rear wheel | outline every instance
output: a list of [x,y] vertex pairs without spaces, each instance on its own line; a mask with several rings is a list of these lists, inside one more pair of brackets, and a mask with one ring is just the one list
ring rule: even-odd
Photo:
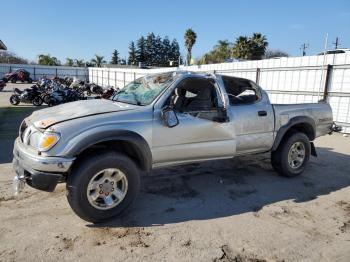
[[11,95],[10,99],[10,103],[13,105],[18,105],[20,102],[20,98],[16,95]]
[[33,79],[29,77],[28,79],[28,83],[32,83],[33,81]]
[[32,102],[34,106],[41,106],[43,103],[43,99],[39,96],[38,96],[34,98]]
[[309,139],[304,133],[297,132],[290,135],[282,140],[277,150],[271,153],[271,161],[272,165],[277,172],[283,176],[292,177],[300,175],[305,169],[310,156],[311,151],[311,147]]
[[11,83],[16,83],[17,81],[17,76],[16,78],[15,76],[11,78]]
[[96,223],[105,221],[121,214],[135,199],[139,190],[140,184],[140,180],[138,168],[132,160],[122,154],[111,151],[107,151],[102,153],[100,152],[84,159],[76,166],[68,177],[67,182],[67,198],[70,205],[74,212],[81,218],[87,221]]

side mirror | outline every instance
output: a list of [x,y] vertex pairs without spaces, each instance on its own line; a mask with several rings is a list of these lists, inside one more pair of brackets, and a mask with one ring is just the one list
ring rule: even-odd
[[167,108],[163,108],[161,112],[161,117],[165,125],[169,127],[170,128],[177,126],[179,123],[179,121],[175,112],[171,107],[165,107]]

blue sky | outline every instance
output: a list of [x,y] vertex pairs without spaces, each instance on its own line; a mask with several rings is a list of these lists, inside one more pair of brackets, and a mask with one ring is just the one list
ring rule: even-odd
[[94,1],[72,0],[46,1],[42,0],[20,1],[9,0],[1,2],[0,30],[0,37],[10,50],[30,60],[36,60],[37,55],[41,53],[48,53],[57,57],[64,63],[66,57],[89,60],[96,54],[104,55],[108,61],[114,48],[120,51],[122,57],[127,57],[128,43],[151,31],[162,36],[167,35],[178,40],[184,53],[184,46],[183,34],[187,28],[192,27],[198,36],[197,42],[193,48],[193,56],[198,57],[208,51],[221,39],[232,41],[240,35],[250,35],[254,32],[260,32],[267,36],[271,48],[284,50],[293,55],[300,55],[300,45],[305,42],[310,44],[306,54],[314,54],[323,50],[325,35],[328,31],[330,44],[335,41],[336,36],[340,37],[342,48],[350,48],[350,0],[344,0],[314,0],[304,1],[300,0],[286,1],[269,0],[231,1],[208,0],[194,1],[189,0],[163,1],[158,0],[138,1]]

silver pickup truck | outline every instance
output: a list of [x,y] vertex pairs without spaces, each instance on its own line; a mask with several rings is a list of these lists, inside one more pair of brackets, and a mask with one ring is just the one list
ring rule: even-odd
[[312,142],[315,138],[332,132],[332,112],[330,106],[323,102],[310,104],[272,105],[266,92],[250,80],[228,76],[178,71],[145,76],[132,82],[122,89],[110,100],[92,100],[75,102],[37,111],[24,120],[20,126],[19,135],[14,144],[14,168],[17,174],[14,180],[15,189],[19,191],[26,183],[34,188],[46,191],[53,191],[59,182],[66,182],[68,202],[76,214],[86,221],[100,222],[117,216],[130,205],[137,195],[140,185],[140,174],[149,172],[153,168],[184,164],[193,162],[229,158],[240,155],[271,152],[271,163],[275,170],[283,176],[290,177],[297,176],[303,172],[311,154],[316,156],[316,151]]

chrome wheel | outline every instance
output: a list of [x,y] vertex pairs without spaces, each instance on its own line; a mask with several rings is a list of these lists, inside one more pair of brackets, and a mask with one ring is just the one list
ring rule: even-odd
[[108,168],[110,169],[105,169],[99,172],[93,176],[88,185],[87,192],[87,197],[90,204],[97,209],[106,210],[113,208],[120,204],[123,200],[127,193],[128,187],[128,182],[127,178],[123,172],[116,168]]
[[301,142],[295,142],[290,148],[288,155],[288,163],[291,168],[296,169],[300,167],[304,163],[305,155],[305,147],[303,143]]

